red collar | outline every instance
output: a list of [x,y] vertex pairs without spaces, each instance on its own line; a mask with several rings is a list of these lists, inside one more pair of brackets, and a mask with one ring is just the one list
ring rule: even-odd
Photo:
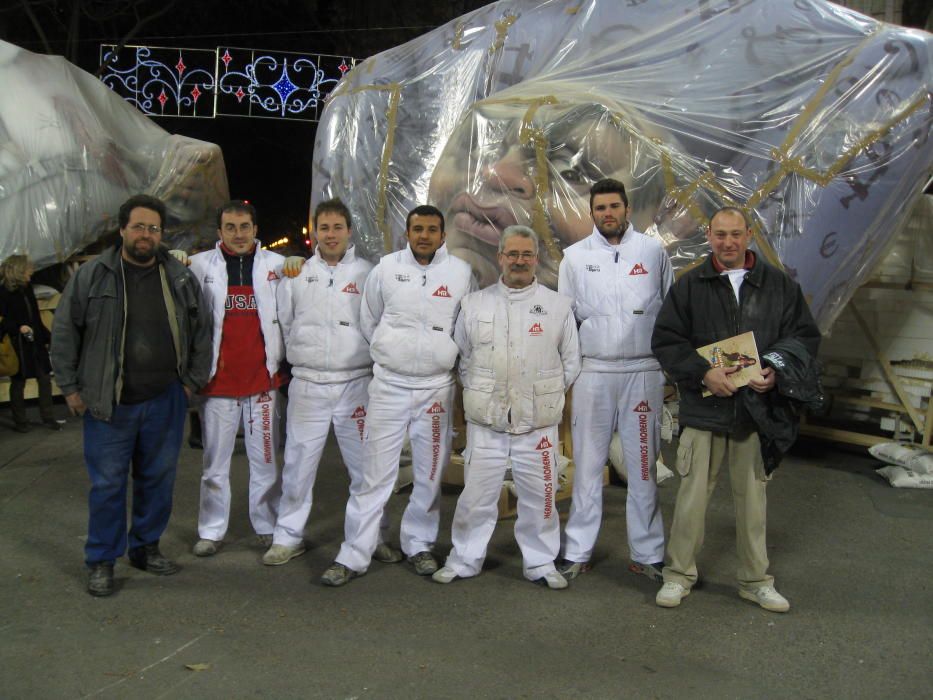
[[[745,257],[742,269],[751,270],[754,266],[756,258],[754,252],[750,250],[746,250]],[[712,257],[712,263],[715,269],[719,274],[727,270],[717,259],[714,254]]]
[[[231,250],[221,240],[220,247],[228,256],[233,257],[237,257],[240,255],[235,252]],[[252,255],[256,250],[256,244],[255,241],[251,250],[244,254],[245,256]]]

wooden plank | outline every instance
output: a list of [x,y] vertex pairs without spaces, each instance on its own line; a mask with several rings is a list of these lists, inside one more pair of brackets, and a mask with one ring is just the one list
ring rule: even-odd
[[899,378],[893,370],[892,366],[874,334],[862,316],[853,299],[848,306],[862,330],[876,355],[876,358],[882,369],[886,378],[905,408],[907,413],[919,433],[923,431],[922,421],[918,413],[911,404],[908,396]]
[[800,427],[801,434],[821,439],[832,442],[837,442],[866,447],[870,447],[877,444],[892,441],[889,437],[872,435],[822,426],[813,425],[808,423],[802,423]]
[[839,404],[860,406],[902,413],[907,413],[907,409],[904,406],[874,399],[862,398],[833,394],[833,401]]

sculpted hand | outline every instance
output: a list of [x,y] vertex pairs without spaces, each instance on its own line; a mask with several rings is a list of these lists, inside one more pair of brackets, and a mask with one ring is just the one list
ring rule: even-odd
[[78,391],[65,396],[65,399],[70,412],[73,416],[82,416],[86,410],[86,406]]
[[300,256],[290,256],[284,262],[282,271],[286,277],[293,278],[298,276],[302,267],[306,260]]
[[185,251],[178,249],[169,250],[169,254],[176,258],[179,262],[186,266],[190,266],[190,261],[189,257]]
[[703,382],[712,394],[719,397],[728,397],[736,394],[737,388],[728,376],[740,370],[740,367],[729,367],[727,368],[711,368],[704,376]]
[[761,377],[751,376],[747,385],[758,393],[764,393],[771,390],[776,385],[776,374],[772,368],[768,367],[764,367],[761,371]]

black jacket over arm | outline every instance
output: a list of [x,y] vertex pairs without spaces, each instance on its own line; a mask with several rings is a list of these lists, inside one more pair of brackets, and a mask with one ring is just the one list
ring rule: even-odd
[[679,422],[683,426],[721,433],[729,433],[753,430],[754,426],[745,407],[746,396],[753,391],[743,387],[733,397],[723,398],[712,396],[703,398],[701,381],[711,366],[695,349],[749,331],[754,332],[759,354],[765,354],[778,340],[797,339],[815,358],[821,337],[800,288],[789,276],[766,263],[757,255],[753,266],[747,272],[740,290],[741,302],[737,303],[728,276],[720,275],[709,256],[700,266],[689,271],[676,281],[665,299],[653,330],[652,349],[666,373],[677,383],[680,390]]

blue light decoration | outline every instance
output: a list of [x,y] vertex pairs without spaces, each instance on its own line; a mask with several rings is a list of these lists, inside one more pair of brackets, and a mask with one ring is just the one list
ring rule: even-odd
[[215,117],[216,69],[216,50],[208,50],[135,46],[125,46],[119,55],[115,55],[116,45],[100,45],[101,65],[106,66],[101,78],[105,84],[149,116],[202,117],[211,118]]
[[263,117],[309,121],[317,121],[323,102],[345,73],[355,64],[355,58],[318,54],[311,55],[280,52],[262,52],[257,50],[221,46],[217,51],[218,94],[217,115]]

